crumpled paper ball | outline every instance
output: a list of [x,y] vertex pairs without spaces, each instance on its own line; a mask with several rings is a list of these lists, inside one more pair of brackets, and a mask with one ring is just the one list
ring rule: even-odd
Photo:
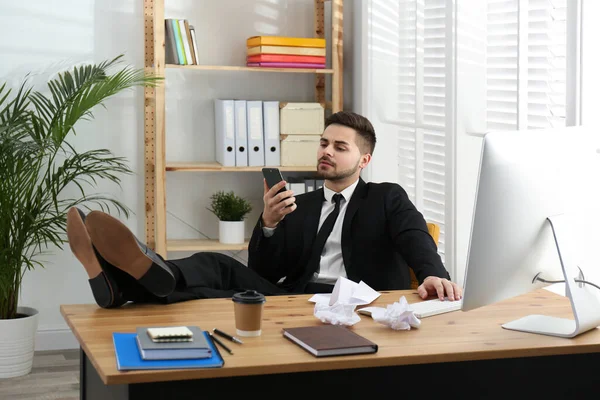
[[395,330],[410,330],[411,328],[420,328],[421,322],[414,314],[404,296],[402,296],[399,301],[387,306],[385,309],[383,307],[372,312],[372,318],[377,322],[390,327]]
[[361,319],[355,311],[356,305],[340,304],[335,304],[332,306],[325,304],[320,304],[316,303],[314,310],[314,316],[323,322],[335,325],[340,325],[351,326],[359,322]]

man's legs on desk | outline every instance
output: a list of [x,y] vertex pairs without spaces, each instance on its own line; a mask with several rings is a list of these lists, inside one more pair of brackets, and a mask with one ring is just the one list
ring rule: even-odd
[[166,302],[170,303],[190,299],[224,297],[231,297],[234,293],[250,289],[255,290],[265,295],[272,295],[289,294],[287,291],[268,281],[238,261],[224,254],[208,252],[201,252],[185,258],[166,261],[169,266],[180,274],[178,285],[173,293],[166,297]]
[[90,287],[99,306],[106,308],[117,307],[129,301],[140,303],[161,303],[165,304],[202,298],[231,297],[235,292],[250,289],[254,289],[266,295],[290,294],[283,289],[271,283],[231,257],[217,253],[197,253],[187,258],[172,260],[165,260],[138,240],[125,225],[115,218],[105,213],[94,211],[87,216],[80,210],[73,208],[67,213],[67,236],[72,251],[88,272]]

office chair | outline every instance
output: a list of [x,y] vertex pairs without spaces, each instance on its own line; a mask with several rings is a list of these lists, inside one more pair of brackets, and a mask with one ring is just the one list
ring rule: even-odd
[[[437,247],[440,233],[440,226],[434,223],[427,223],[427,225],[429,233],[432,237]],[[419,283],[412,269],[408,269],[410,270],[411,282],[411,289],[415,290],[419,287]]]

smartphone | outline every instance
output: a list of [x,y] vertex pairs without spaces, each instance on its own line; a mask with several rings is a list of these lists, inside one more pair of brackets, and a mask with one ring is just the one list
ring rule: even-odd
[[[284,180],[282,174],[278,168],[262,168],[263,175],[266,181],[267,185],[269,189],[278,183]],[[285,186],[276,193],[281,193],[287,191]]]

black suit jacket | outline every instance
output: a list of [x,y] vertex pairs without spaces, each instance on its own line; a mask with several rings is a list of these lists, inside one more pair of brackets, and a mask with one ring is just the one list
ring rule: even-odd
[[[409,265],[414,271],[420,283],[428,276],[450,278],[437,252],[437,247],[429,233],[424,218],[409,199],[406,193],[399,185],[390,183],[366,183],[360,179],[347,207],[342,229],[342,255],[348,279],[357,282],[362,280],[376,290],[410,289]],[[324,197],[323,188],[315,191],[296,196],[297,209],[282,220],[271,237],[264,236],[260,217],[254,229],[249,248],[249,268],[275,284],[284,276],[283,287],[293,292],[302,292],[315,271],[309,271],[307,267],[313,243],[316,237]]]

